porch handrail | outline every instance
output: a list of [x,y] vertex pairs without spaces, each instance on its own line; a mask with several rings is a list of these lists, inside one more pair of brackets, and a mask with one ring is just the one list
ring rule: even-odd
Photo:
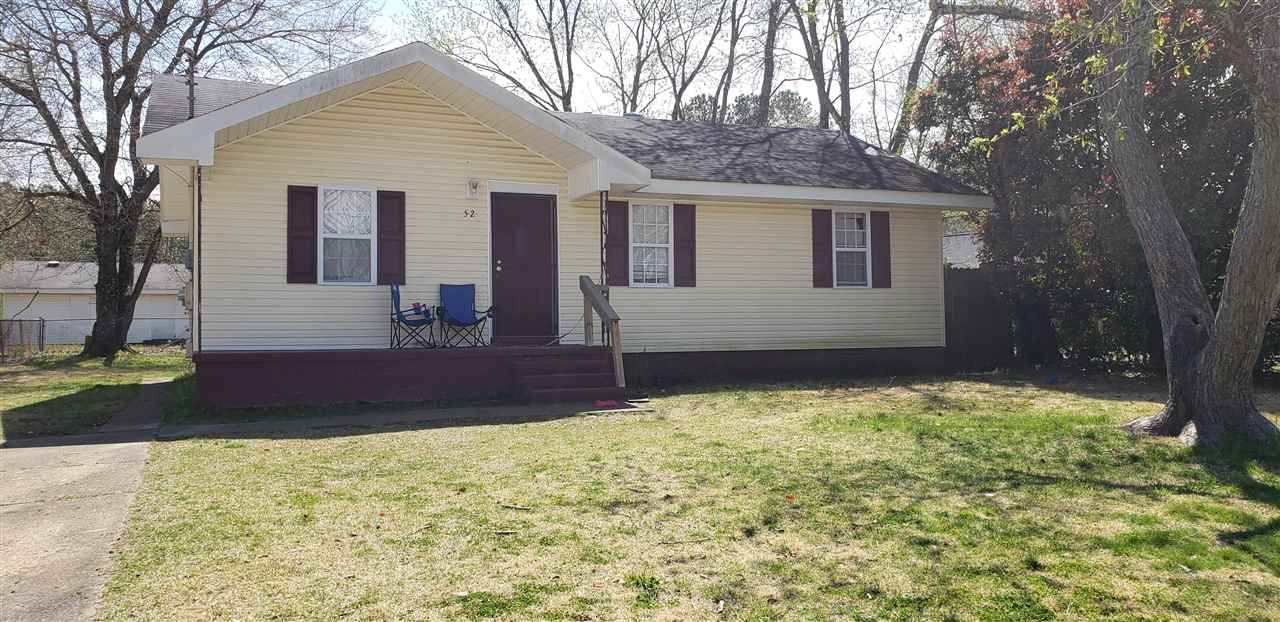
[[625,388],[625,377],[622,352],[622,341],[620,327],[620,317],[608,300],[604,288],[598,285],[587,275],[580,275],[579,280],[580,289],[584,298],[584,341],[587,346],[592,346],[594,342],[594,320],[593,313],[599,315],[605,324],[605,338],[612,355],[616,387]]

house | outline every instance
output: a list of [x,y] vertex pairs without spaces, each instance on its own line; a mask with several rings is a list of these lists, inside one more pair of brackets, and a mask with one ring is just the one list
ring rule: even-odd
[[[0,266],[0,319],[45,319],[45,344],[81,344],[92,331],[96,310],[95,285],[99,268],[95,263],[47,261],[9,261]],[[189,279],[187,268],[174,264],[154,264],[135,308],[135,316],[128,335],[129,343],[186,340],[188,331],[187,315],[179,294]]]
[[[156,76],[138,153],[160,167],[162,220],[166,234],[190,236],[194,255],[193,345],[199,399],[219,406],[338,401],[462,399],[523,392],[539,400],[618,396],[623,384],[751,375],[879,373],[939,368],[945,343],[941,246],[944,209],[986,209],[990,198],[835,130],[728,127],[642,118],[543,111],[420,42],[412,44],[278,87],[200,78],[195,86],[195,116],[188,119],[188,87],[180,77]],[[479,307],[495,306],[491,348],[389,350],[390,282],[402,282],[406,300],[434,304],[440,283],[475,283]]]

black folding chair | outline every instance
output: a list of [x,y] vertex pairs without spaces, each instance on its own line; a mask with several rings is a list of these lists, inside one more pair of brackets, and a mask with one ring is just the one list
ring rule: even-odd
[[399,286],[393,283],[391,287],[392,304],[391,323],[391,348],[400,349],[416,345],[422,347],[431,348],[436,346],[431,328],[434,323],[434,318],[430,307],[423,305],[414,305],[408,309],[402,308]]

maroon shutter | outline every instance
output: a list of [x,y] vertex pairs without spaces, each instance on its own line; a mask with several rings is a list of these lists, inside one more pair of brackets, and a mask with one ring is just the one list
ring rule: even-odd
[[377,284],[404,284],[406,275],[405,262],[405,193],[398,191],[380,191],[377,194]]
[[673,209],[673,249],[674,287],[696,287],[696,206],[689,204],[674,204]]
[[872,211],[870,215],[872,282],[872,288],[891,288],[891,272],[890,243],[891,239],[890,226],[890,213],[881,211]]
[[605,242],[606,258],[607,286],[627,286],[629,282],[629,264],[628,203],[609,201],[607,205],[607,238]]
[[832,210],[820,210],[816,209],[811,211],[812,217],[812,247],[813,269],[813,287],[818,288],[833,288]]
[[287,251],[286,282],[291,283],[317,283],[317,188],[305,186],[287,186]]

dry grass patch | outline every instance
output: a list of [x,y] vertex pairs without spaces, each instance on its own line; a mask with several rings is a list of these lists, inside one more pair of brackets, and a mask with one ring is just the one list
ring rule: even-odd
[[[1158,389],[1132,384],[1042,386],[998,379],[713,388],[655,399],[653,414],[601,416],[539,423],[404,431],[322,430],[301,438],[196,439],[156,444],[107,592],[106,619],[841,619],[911,620],[1170,619],[1272,620],[1280,617],[1280,477],[1275,463],[1197,457],[1173,442],[1128,439],[1115,425],[1157,407]],[[1275,395],[1262,396],[1274,414]]]

